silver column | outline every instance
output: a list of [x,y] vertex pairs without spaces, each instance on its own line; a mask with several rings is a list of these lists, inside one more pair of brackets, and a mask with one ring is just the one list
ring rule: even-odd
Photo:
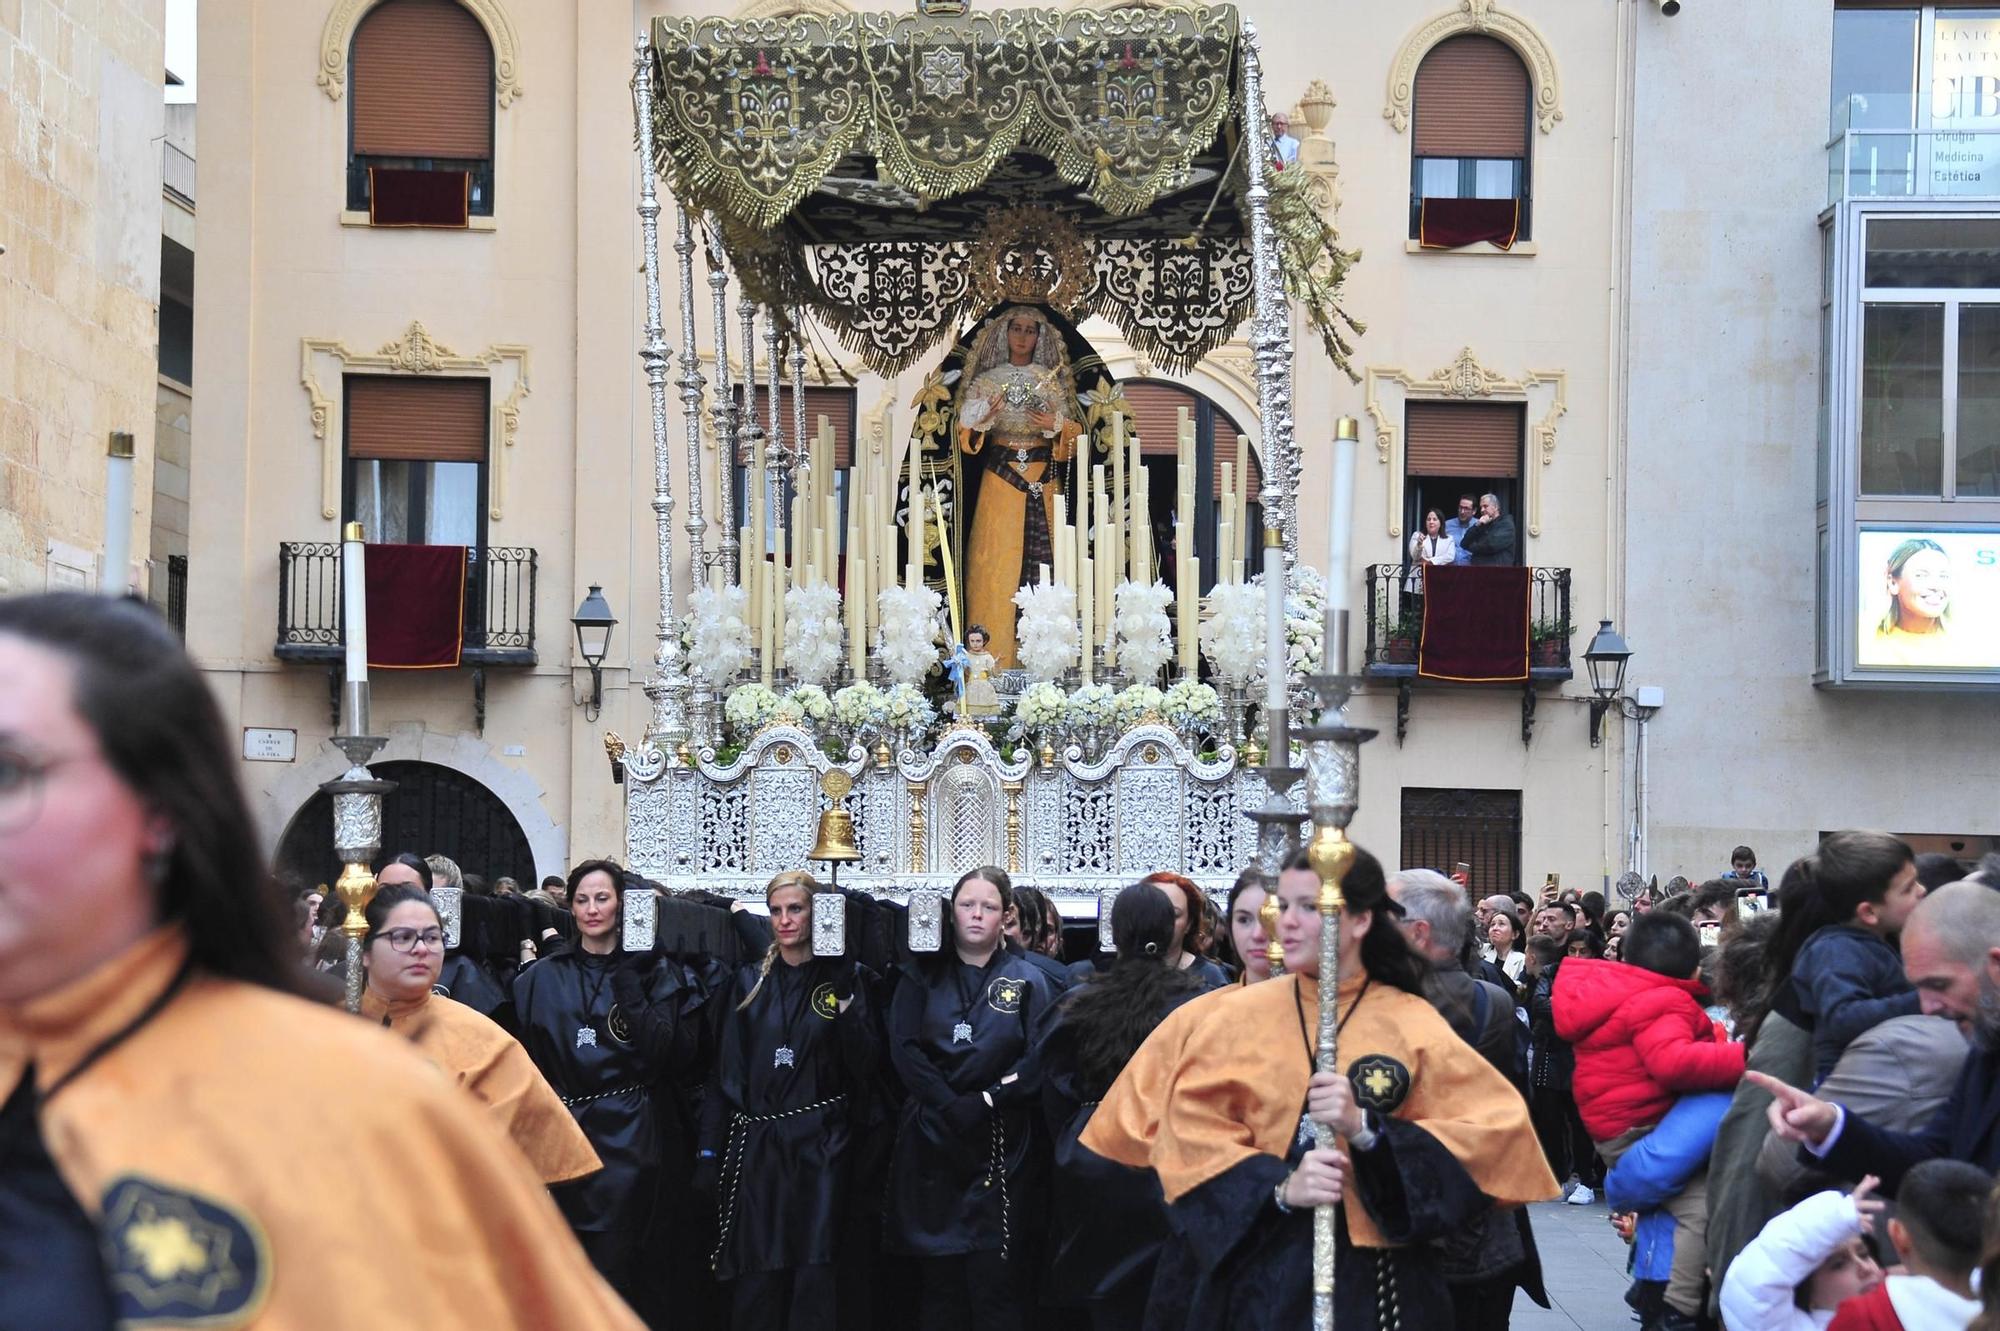
[[1270,219],[1268,178],[1270,149],[1269,124],[1262,93],[1261,66],[1254,24],[1245,21],[1242,30],[1245,101],[1244,122],[1249,183],[1248,195],[1254,268],[1255,310],[1251,340],[1257,379],[1259,416],[1265,454],[1260,493],[1265,525],[1282,530],[1286,569],[1297,559],[1296,499],[1300,473],[1293,437],[1291,308],[1284,288],[1278,242]]
[[703,484],[701,472],[701,425],[704,379],[700,371],[695,327],[693,261],[694,244],[692,216],[684,202],[677,209],[677,235],[674,248],[678,259],[683,345],[680,355],[682,373],[678,381],[685,422],[688,485],[687,530],[690,550],[691,586],[701,584],[703,567],[710,561],[705,548],[707,525],[703,516]]
[[677,620],[673,561],[672,492],[667,393],[668,347],[664,340],[661,290],[658,217],[660,211],[654,167],[653,92],[650,47],[643,31],[635,40],[634,72],[640,164],[640,201],[637,210],[641,221],[647,309],[645,340],[640,353],[649,388],[654,461],[656,537],[659,578],[659,610],[654,677],[644,687],[653,707],[647,739],[675,746],[686,737],[686,696],[689,688]]
[[733,397],[728,352],[727,254],[718,221],[711,214],[709,221],[714,246],[708,278],[713,301],[713,339],[716,361],[715,373],[714,426],[718,452],[718,490],[715,500],[715,520],[721,525],[719,555],[724,572],[724,585],[733,585],[739,580],[740,540],[734,498],[735,468],[739,454],[739,413]]

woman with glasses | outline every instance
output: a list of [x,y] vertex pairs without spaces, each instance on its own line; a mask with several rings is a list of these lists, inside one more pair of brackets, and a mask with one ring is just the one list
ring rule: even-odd
[[699,1270],[666,1236],[677,1215],[691,1211],[692,1129],[676,1091],[704,1059],[703,1006],[726,979],[719,962],[700,973],[665,954],[626,952],[621,945],[626,872],[612,860],[590,860],[576,866],[567,879],[579,944],[534,962],[516,975],[513,1000],[522,1041],[537,1067],[563,1099],[604,1165],[598,1173],[557,1191],[557,1200],[592,1260],[616,1289],[653,1323],[672,1321],[658,1305],[665,1285],[655,1247],[687,1263],[687,1276],[698,1279]]
[[429,896],[414,885],[380,886],[366,909],[368,928],[362,960],[368,976],[361,1009],[364,1016],[412,1041],[429,1059],[488,1108],[495,1121],[519,1147],[545,1183],[553,1185],[595,1172],[600,1166],[597,1155],[561,1100],[555,1095],[518,1042],[495,1023],[466,1006],[433,995],[446,947],[440,918]]
[[[415,1050],[307,997],[281,894],[268,875],[217,702],[166,622],[144,605],[102,596],[60,594],[0,598],[0,1180],[0,1253],[13,1257],[0,1280],[0,1327],[68,1328],[151,1325],[545,1327],[557,1307],[564,1327],[635,1328],[638,1324],[590,1267],[532,1169]],[[299,1151],[299,1125],[334,1134],[339,1150]]]

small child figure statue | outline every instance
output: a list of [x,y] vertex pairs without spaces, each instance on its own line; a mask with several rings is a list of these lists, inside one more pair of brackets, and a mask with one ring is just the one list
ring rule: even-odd
[[961,718],[994,716],[1000,713],[999,695],[991,677],[998,661],[988,650],[989,635],[983,626],[973,625],[967,631],[965,643],[954,653],[953,668],[960,689],[959,714]]

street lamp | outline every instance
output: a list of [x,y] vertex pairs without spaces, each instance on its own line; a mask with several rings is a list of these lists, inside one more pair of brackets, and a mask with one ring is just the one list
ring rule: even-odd
[[1603,716],[1620,700],[1625,674],[1632,650],[1607,618],[1602,620],[1585,653],[1595,699],[1590,705],[1589,730],[1591,747],[1600,745]]
[[618,622],[603,596],[600,585],[591,584],[587,594],[571,619],[577,636],[579,655],[590,671],[592,683],[590,699],[586,706],[587,720],[596,721],[601,709],[601,666],[608,652],[612,629]]

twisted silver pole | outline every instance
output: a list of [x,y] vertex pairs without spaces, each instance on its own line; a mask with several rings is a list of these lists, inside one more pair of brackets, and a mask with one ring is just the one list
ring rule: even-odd
[[806,443],[805,409],[803,396],[805,357],[803,342],[803,312],[795,309],[792,316],[792,334],[788,361],[792,394],[793,440],[794,455],[792,471],[795,489],[805,489],[810,473],[810,458]]
[[733,397],[730,368],[728,364],[727,254],[719,225],[711,213],[709,220],[715,251],[711,254],[708,280],[712,293],[715,357],[714,431],[718,453],[717,495],[715,501],[716,520],[721,526],[718,554],[725,586],[737,583],[741,545],[734,499],[735,469],[739,455],[739,413]]
[[780,335],[776,313],[767,310],[764,337],[767,365],[767,462],[771,469],[784,474],[787,463],[785,437],[782,430],[779,401],[781,370]]
[[637,211],[641,220],[647,320],[640,356],[649,386],[654,463],[656,535],[659,576],[659,609],[654,677],[644,688],[653,706],[648,738],[677,744],[687,736],[686,697],[689,686],[677,623],[672,541],[673,498],[668,430],[667,365],[670,350],[664,339],[661,291],[658,218],[660,210],[654,169],[653,94],[650,46],[643,31],[635,39],[634,69],[640,163],[640,200]]
[[1242,29],[1245,106],[1244,112],[1255,304],[1251,339],[1257,378],[1259,415],[1265,455],[1260,499],[1265,525],[1283,532],[1283,567],[1274,576],[1283,576],[1297,557],[1296,500],[1300,471],[1293,449],[1290,306],[1284,289],[1278,243],[1270,217],[1268,180],[1270,153],[1269,123],[1262,92],[1261,67],[1254,24],[1245,21]]
[[689,536],[691,582],[697,585],[701,582],[700,571],[710,560],[705,548],[707,527],[703,514],[703,498],[701,422],[704,378],[700,370],[695,326],[693,261],[694,243],[691,211],[684,202],[677,209],[677,235],[674,247],[678,259],[683,345],[680,355],[681,374],[678,382],[685,420],[688,504],[685,528]]

